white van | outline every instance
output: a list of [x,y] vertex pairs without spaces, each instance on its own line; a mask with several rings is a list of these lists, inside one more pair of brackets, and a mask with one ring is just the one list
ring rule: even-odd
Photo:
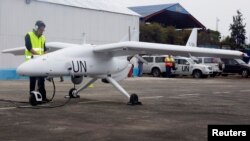
[[[191,75],[195,78],[206,78],[213,73],[212,68],[213,67],[202,64],[198,64],[194,62],[191,58],[183,57],[174,57],[175,61],[175,69],[171,71],[173,75]],[[143,56],[143,60],[144,59],[149,63],[147,64],[143,63],[143,73],[150,74],[151,74],[155,77],[158,77],[162,75],[166,70],[164,60],[166,56],[167,55],[163,55],[161,56]]]
[[198,58],[194,58],[197,60],[199,64],[203,64],[211,66],[213,70],[213,74],[209,75],[212,77],[214,77],[221,74],[223,69],[225,68],[225,64],[222,62],[220,58],[210,57],[196,57]]
[[148,63],[149,64],[143,63],[143,73],[150,74],[151,74],[155,77],[159,77],[164,73],[166,72],[165,64],[164,59],[165,61],[166,54],[164,57],[164,55],[162,56],[142,56],[144,60],[146,60]]
[[172,74],[181,75],[191,75],[195,78],[206,78],[210,75],[213,74],[213,71],[211,66],[203,64],[197,64],[197,63],[193,61],[193,59],[185,57],[174,57],[175,61],[175,69],[172,73]]

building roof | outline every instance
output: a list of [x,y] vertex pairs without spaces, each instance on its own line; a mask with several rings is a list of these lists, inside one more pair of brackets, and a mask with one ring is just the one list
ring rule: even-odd
[[104,11],[116,13],[139,16],[139,14],[131,10],[126,7],[122,7],[121,5],[115,4],[108,0],[36,0],[38,1],[51,3],[63,5],[75,7],[87,9],[97,10],[100,11]]
[[130,7],[128,8],[134,11],[141,15],[141,21],[146,22],[155,22],[163,24],[167,26],[174,26],[179,29],[188,28],[204,28],[206,27],[202,24],[196,19],[186,10],[178,3],[173,3],[175,4],[168,4],[154,5],[144,6]]

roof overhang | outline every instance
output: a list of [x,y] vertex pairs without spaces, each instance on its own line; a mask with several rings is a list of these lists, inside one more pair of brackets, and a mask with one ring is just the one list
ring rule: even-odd
[[144,6],[134,7],[130,7],[130,9],[142,15],[141,19],[140,17],[141,22],[145,22],[143,23],[149,22],[151,23],[156,22],[162,24],[166,26],[173,26],[178,29],[191,28],[204,28],[206,27],[202,24],[187,11],[179,4],[177,3],[173,4],[168,4],[158,5]]
[[110,2],[106,0],[35,0],[37,1],[50,3],[62,5],[74,7],[86,9],[96,10],[100,11],[104,11],[109,12],[123,14],[127,15],[140,16],[139,14],[131,10],[126,7],[120,6],[122,5],[115,4],[110,1]]
[[202,24],[196,19],[191,15],[176,12],[165,10],[163,10],[145,17],[140,18],[142,22],[148,22],[152,23],[155,22],[160,23],[166,26],[173,26],[178,29],[191,28],[204,28],[206,27]]

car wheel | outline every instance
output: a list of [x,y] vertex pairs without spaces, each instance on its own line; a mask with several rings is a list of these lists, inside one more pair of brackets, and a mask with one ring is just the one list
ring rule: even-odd
[[202,75],[202,78],[208,78],[208,75]]
[[193,73],[193,77],[196,78],[201,78],[202,76],[202,72],[199,70],[195,70]]
[[160,77],[161,73],[159,69],[157,68],[153,68],[152,73],[153,77]]
[[229,75],[227,74],[221,74],[221,76],[226,77]]
[[243,69],[241,74],[243,78],[247,78],[249,74],[248,70],[244,69],[244,71]]
[[210,77],[214,77],[218,74],[216,73],[214,73],[210,75]]

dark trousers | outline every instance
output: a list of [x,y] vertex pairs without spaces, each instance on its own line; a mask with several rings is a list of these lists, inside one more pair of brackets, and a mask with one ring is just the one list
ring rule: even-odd
[[171,76],[171,68],[173,67],[166,66],[166,77],[170,78]]
[[143,63],[139,63],[138,68],[139,69],[138,76],[141,77],[143,73]]
[[30,77],[30,93],[33,91],[37,91],[35,90],[36,86],[36,82],[38,81],[38,89],[37,90],[41,93],[43,101],[44,100],[46,99],[45,81],[44,77]]

